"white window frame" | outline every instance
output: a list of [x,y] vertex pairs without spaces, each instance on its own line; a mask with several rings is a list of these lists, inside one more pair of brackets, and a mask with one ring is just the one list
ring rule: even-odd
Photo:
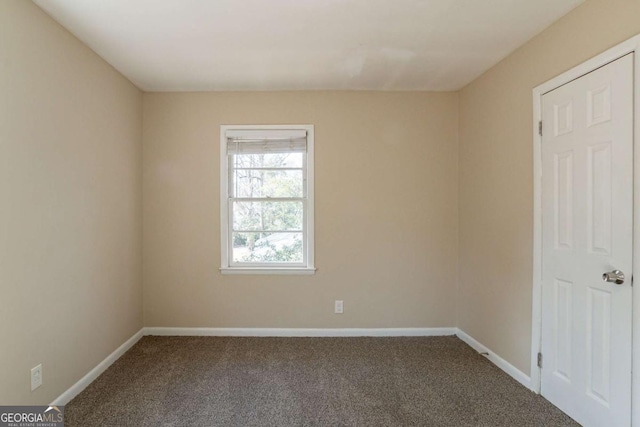
[[[314,125],[220,125],[220,221],[221,243],[221,266],[220,270],[222,274],[299,274],[308,275],[315,274],[314,259]],[[306,199],[304,204],[305,218],[303,229],[305,243],[303,251],[306,262],[300,264],[288,265],[281,263],[251,263],[251,265],[244,265],[232,262],[231,254],[230,221],[231,217],[229,211],[229,168],[227,150],[227,132],[232,131],[247,131],[263,130],[267,131],[282,130],[305,130],[307,134],[307,150],[303,167],[306,168]]]

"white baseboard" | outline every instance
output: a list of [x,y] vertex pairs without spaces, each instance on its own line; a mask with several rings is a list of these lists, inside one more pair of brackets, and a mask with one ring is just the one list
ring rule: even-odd
[[486,358],[521,384],[529,389],[533,390],[531,386],[531,378],[492,351],[488,348],[460,329],[457,329],[456,336],[480,353],[487,353]]
[[324,328],[320,329],[312,328],[185,328],[163,327],[145,327],[143,335],[170,336],[225,336],[280,337],[376,337],[409,336],[438,336],[455,335],[457,331],[455,327],[432,328]]
[[531,389],[531,378],[519,370],[460,329],[453,327],[431,328],[204,328],[144,327],[125,342],[76,383],[52,402],[51,405],[66,405],[144,336],[152,335],[159,336],[226,336],[249,337],[362,337],[443,336],[456,335],[463,341],[479,352],[488,352],[488,359],[524,386]]
[[54,400],[50,405],[62,406],[68,403],[81,392],[108,368],[143,337],[144,333],[144,328],[143,328],[135,334],[108,356],[88,373],[67,390]]

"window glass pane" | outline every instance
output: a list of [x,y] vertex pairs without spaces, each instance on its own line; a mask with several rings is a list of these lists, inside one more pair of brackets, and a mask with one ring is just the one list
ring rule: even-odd
[[297,197],[303,197],[303,174],[302,170],[257,170],[235,169],[233,176],[232,191],[233,197],[242,198],[265,197],[280,197],[284,198]]
[[265,201],[243,202],[233,201],[233,231],[239,231],[255,230],[262,231],[272,231],[279,230],[283,231],[294,230],[302,230],[303,218],[303,205],[301,201],[274,202],[270,201]]
[[239,154],[233,155],[233,163],[234,167],[247,168],[263,167],[276,168],[302,168],[303,166],[304,153],[266,153],[264,154]]
[[233,245],[233,252],[232,257],[234,262],[271,263],[303,263],[303,240],[302,233],[281,232],[279,233],[237,233],[232,233]]

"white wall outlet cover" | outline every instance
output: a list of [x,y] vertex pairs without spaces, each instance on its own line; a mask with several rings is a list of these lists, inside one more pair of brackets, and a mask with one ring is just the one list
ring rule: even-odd
[[35,367],[31,369],[31,391],[33,391],[42,385],[43,381],[42,372],[42,364],[40,364]]
[[342,314],[344,306],[343,305],[343,300],[335,300],[334,312],[337,314]]

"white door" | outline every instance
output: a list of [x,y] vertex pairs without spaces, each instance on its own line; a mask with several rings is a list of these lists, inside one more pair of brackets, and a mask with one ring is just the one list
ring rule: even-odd
[[[543,133],[542,140],[542,352],[541,391],[543,396],[585,426],[631,426],[632,306],[632,221],[633,121],[633,54],[632,53],[542,96]],[[626,276],[622,285],[603,281],[603,274],[618,269]]]

